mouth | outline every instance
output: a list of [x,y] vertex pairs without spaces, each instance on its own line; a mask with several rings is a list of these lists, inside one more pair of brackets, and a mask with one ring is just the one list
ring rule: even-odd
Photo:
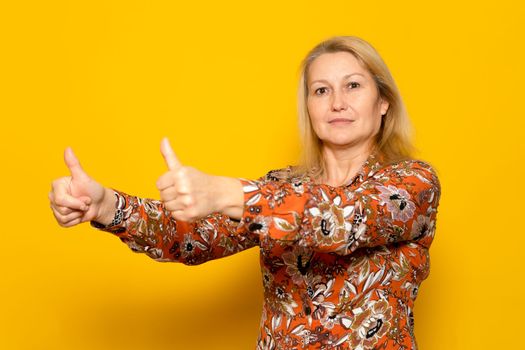
[[351,123],[355,121],[347,118],[336,118],[329,121],[330,124],[341,123]]

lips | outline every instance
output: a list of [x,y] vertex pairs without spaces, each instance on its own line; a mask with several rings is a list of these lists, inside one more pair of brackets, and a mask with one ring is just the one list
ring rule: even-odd
[[335,123],[351,123],[355,121],[347,118],[336,118],[329,121],[330,124]]

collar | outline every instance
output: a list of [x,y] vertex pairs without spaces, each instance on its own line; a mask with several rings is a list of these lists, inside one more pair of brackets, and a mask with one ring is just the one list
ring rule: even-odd
[[357,174],[345,185],[348,186],[352,185],[356,183],[361,183],[371,176],[380,169],[382,168],[384,161],[384,156],[376,151],[368,156],[365,162],[361,167]]
[[[383,167],[384,163],[384,156],[377,151],[373,151],[368,157],[355,176],[345,185],[339,187],[347,187],[352,185],[361,183],[371,176],[376,172]],[[306,175],[306,179],[309,183],[312,181],[310,175]],[[324,185],[332,188],[334,187],[328,185]]]

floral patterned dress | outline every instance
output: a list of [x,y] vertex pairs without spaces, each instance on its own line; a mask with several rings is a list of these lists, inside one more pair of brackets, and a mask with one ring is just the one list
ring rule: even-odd
[[244,213],[239,222],[217,212],[192,223],[173,220],[160,201],[133,196],[114,190],[124,207],[124,219],[121,224],[101,229],[116,235],[134,251],[143,253],[158,261],[180,262],[192,265],[227,256],[258,245],[265,298],[256,349],[418,349],[414,334],[413,308],[420,284],[430,273],[429,249],[434,237],[441,185],[431,165],[419,160],[407,160],[386,165],[379,155],[371,154],[358,173],[347,185],[338,187],[314,183],[307,175],[300,178],[285,175],[291,173],[291,167],[271,171],[256,181],[241,179],[244,192]]

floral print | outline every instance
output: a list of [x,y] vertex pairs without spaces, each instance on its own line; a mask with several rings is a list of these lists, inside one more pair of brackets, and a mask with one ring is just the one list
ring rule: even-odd
[[300,178],[291,177],[291,167],[272,171],[257,180],[240,179],[244,192],[244,212],[240,221],[215,213],[192,223],[173,220],[160,201],[132,196],[115,190],[119,197],[125,200],[124,219],[119,225],[101,229],[115,234],[134,251],[146,254],[157,261],[171,261],[193,265],[223,257],[259,245],[264,302],[256,349],[418,349],[414,335],[413,308],[421,282],[428,277],[430,267],[429,250],[434,237],[441,188],[436,173],[429,164],[418,160],[408,160],[387,164],[379,154],[371,154],[359,172],[347,185],[338,187],[315,183],[306,175]]
[[414,203],[410,200],[410,196],[408,192],[404,189],[389,185],[388,187],[382,186],[376,187],[383,193],[378,197],[382,199],[381,204],[386,204],[388,210],[392,215],[392,219],[396,220],[396,219],[400,220],[404,222],[408,221],[413,215],[415,208]]
[[345,220],[353,209],[351,206],[349,206],[342,208],[336,204],[336,201],[340,203],[340,199],[339,197],[333,202],[321,202],[318,207],[309,208],[310,213],[312,216],[312,223],[314,230],[315,239],[326,244],[334,241],[334,237],[338,239],[346,241],[347,234],[351,231],[352,226],[349,222]]

